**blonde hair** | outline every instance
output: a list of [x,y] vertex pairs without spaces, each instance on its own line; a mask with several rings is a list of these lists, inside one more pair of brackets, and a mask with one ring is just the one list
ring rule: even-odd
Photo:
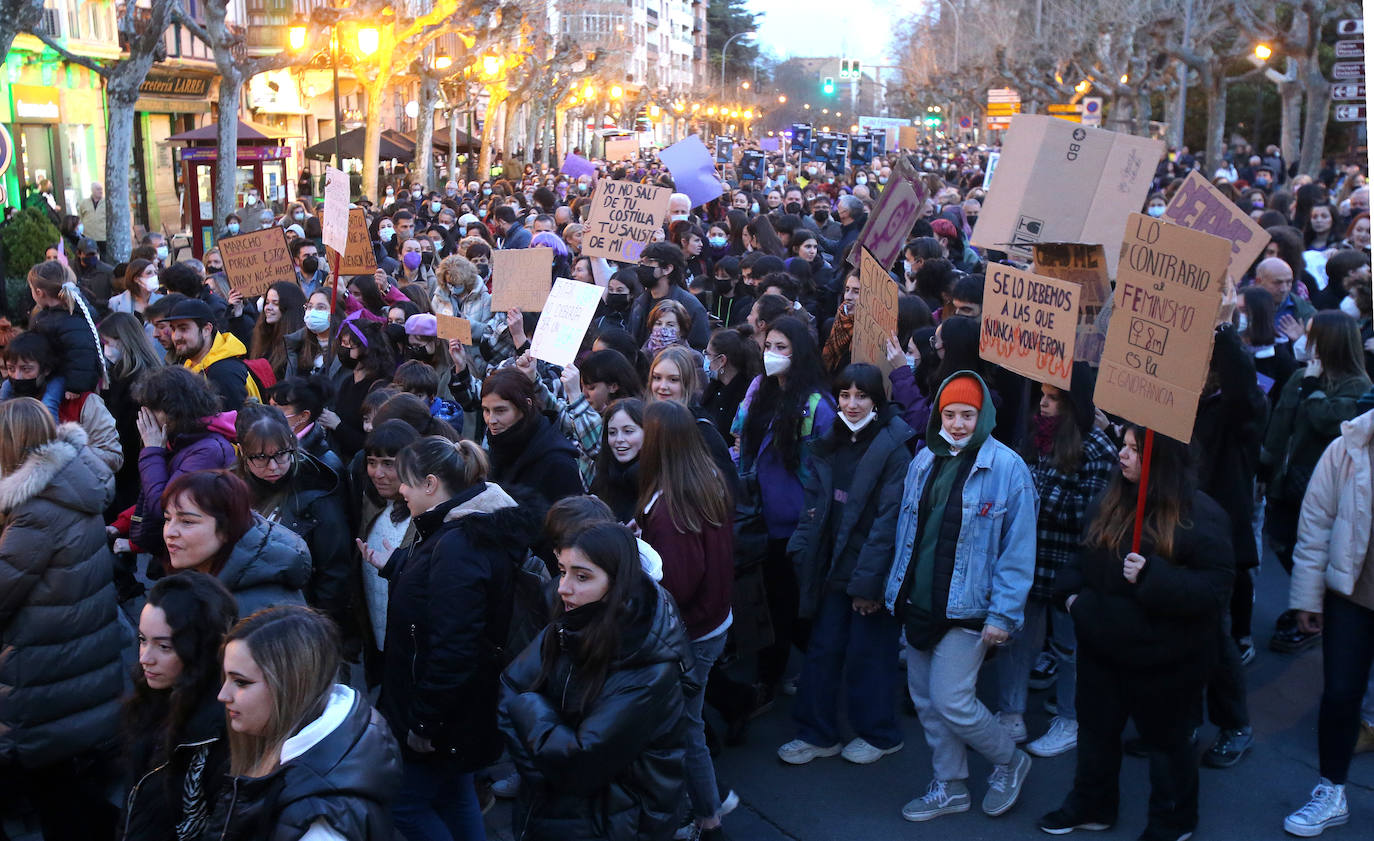
[[464,257],[454,254],[443,259],[440,263],[436,272],[437,281],[445,287],[466,293],[475,288],[480,281],[476,266]]
[[236,776],[270,773],[278,765],[282,743],[322,713],[335,681],[339,665],[339,645],[337,629],[329,618],[307,607],[291,605],[263,609],[238,622],[225,637],[220,658],[230,642],[242,642],[251,658],[261,671],[271,697],[271,714],[261,733],[254,735],[238,733],[229,727],[230,773]]
[[32,398],[22,397],[0,402],[0,475],[9,475],[19,468],[33,450],[50,442],[56,438],[56,425],[50,412],[41,402]]
[[[100,384],[107,382],[107,370],[99,334],[95,322],[77,283],[77,279],[70,267],[56,260],[50,260],[33,266],[28,273],[27,282],[32,286],[45,294],[60,299],[69,315],[79,309],[89,328],[94,344],[95,355],[99,361],[101,371]],[[34,314],[40,309],[35,307]]]

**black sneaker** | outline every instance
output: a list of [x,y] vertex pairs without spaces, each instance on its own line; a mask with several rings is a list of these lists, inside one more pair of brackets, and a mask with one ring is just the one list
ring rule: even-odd
[[1047,650],[1040,652],[1029,678],[1029,689],[1037,691],[1043,691],[1053,686],[1056,680],[1059,666],[1059,659],[1051,652]]
[[1066,810],[1061,808],[1045,815],[1038,822],[1039,828],[1044,832],[1054,835],[1066,835],[1076,830],[1097,831],[1105,831],[1111,828],[1111,822],[1101,822],[1082,819]]
[[1322,637],[1321,632],[1308,634],[1295,627],[1291,628],[1277,629],[1270,640],[1269,646],[1271,650],[1280,653],[1290,654],[1302,652],[1320,643]]
[[1213,768],[1228,768],[1236,765],[1253,744],[1252,727],[1226,730],[1220,731],[1215,741],[1202,757],[1203,764]]

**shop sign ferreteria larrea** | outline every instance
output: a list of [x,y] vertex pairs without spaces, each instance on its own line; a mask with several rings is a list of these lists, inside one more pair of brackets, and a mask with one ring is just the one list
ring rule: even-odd
[[150,72],[139,89],[141,95],[164,97],[203,98],[209,94],[210,77],[190,75],[185,76],[162,73]]

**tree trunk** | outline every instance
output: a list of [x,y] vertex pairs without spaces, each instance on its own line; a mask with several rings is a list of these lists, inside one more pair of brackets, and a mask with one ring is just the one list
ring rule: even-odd
[[448,159],[448,179],[460,184],[463,180],[458,167],[459,148],[458,135],[458,111],[455,107],[448,110],[449,130],[449,145],[450,151]]
[[[386,86],[387,78],[384,74],[379,74],[376,80],[368,81],[364,84],[366,101],[365,112],[365,135],[364,154],[362,164],[362,195],[380,202],[381,198],[378,191],[381,119],[380,113],[382,108],[383,90]],[[337,132],[342,127],[336,127]]]
[[[238,118],[243,82],[242,73],[231,65],[230,73],[221,76],[218,85],[219,107],[219,118],[217,124],[217,156],[213,194],[213,230],[217,238],[223,230],[225,218],[235,210],[237,162]],[[270,201],[269,197],[264,194],[264,199]],[[257,228],[256,220],[251,227]]]
[[1315,45],[1301,72],[1301,79],[1306,95],[1306,111],[1298,172],[1315,176],[1319,172],[1324,154],[1325,137],[1330,108],[1330,84],[1321,71]]
[[0,4],[0,62],[4,61],[16,36],[21,32],[31,31],[40,19],[44,5],[44,0],[3,0]]
[[1205,140],[1205,175],[1209,176],[1222,164],[1225,147],[1225,118],[1228,92],[1223,73],[1209,69],[1201,73],[1207,108],[1207,132]]
[[1281,102],[1280,149],[1284,160],[1289,163],[1298,160],[1301,139],[1302,119],[1303,86],[1301,79],[1280,83],[1277,87]]
[[436,184],[433,149],[434,111],[434,104],[438,96],[438,82],[426,73],[422,76],[419,99],[419,112],[417,120],[417,135],[415,167],[420,174],[426,189],[434,189]]
[[496,130],[499,107],[503,94],[494,87],[488,90],[489,96],[483,120],[481,149],[476,176],[479,181],[486,181],[490,176],[492,153],[496,137]]
[[[520,113],[521,105],[512,100],[508,99],[505,104],[505,111],[503,115],[502,146],[504,153],[504,159],[508,168],[514,161],[516,156],[517,138],[516,123]],[[508,173],[505,177],[509,177]]]

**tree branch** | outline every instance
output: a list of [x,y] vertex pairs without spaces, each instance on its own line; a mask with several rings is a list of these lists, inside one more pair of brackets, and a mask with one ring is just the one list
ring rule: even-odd
[[31,34],[60,55],[64,61],[81,66],[103,77],[108,79],[112,73],[109,68],[88,57],[79,55],[71,52],[48,33],[36,29]]

